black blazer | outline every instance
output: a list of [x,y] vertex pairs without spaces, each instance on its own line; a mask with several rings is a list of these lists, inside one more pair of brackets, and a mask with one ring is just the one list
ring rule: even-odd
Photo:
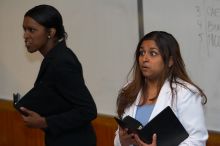
[[41,65],[39,73],[37,79],[33,88],[19,101],[18,105],[26,107],[38,113],[42,116],[46,117],[46,119],[48,126],[45,130],[45,142],[46,146],[96,146],[96,137],[92,126],[91,125],[91,121],[96,118],[97,114],[96,106],[92,97],[84,82],[82,68],[80,63],[76,56],[70,49],[66,47],[65,42],[60,42],[55,48],[51,49],[45,57]]

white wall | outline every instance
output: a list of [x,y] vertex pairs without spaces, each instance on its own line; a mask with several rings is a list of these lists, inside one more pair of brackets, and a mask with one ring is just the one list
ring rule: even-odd
[[[36,5],[46,3],[54,6],[63,14],[64,25],[69,36],[67,41],[68,45],[77,55],[83,66],[85,80],[94,98],[98,108],[99,113],[114,115],[116,107],[116,100],[118,91],[126,81],[126,76],[132,66],[134,51],[138,42],[137,0],[47,0],[49,1],[41,0],[36,1],[22,0],[18,1],[14,0],[0,0],[0,51],[0,98],[8,99],[12,100],[12,92],[19,92],[23,95],[32,87],[38,73],[39,67],[43,57],[39,53],[29,54],[25,49],[22,36],[23,34],[22,26],[23,16],[26,11]],[[144,25],[145,33],[154,30],[164,30],[170,32],[176,37],[180,44],[183,57],[190,75],[195,82],[204,90],[208,97],[208,102],[205,108],[208,129],[220,131],[220,89],[220,70],[219,66],[220,58],[220,0],[156,0],[143,0],[144,12]],[[217,36],[216,41],[216,45],[209,43],[209,34]],[[210,22],[218,26],[216,30],[211,30]],[[214,9],[217,11],[210,16],[210,10]]]
[[8,99],[12,100],[12,92],[19,92],[23,95],[32,87],[38,73],[42,57],[39,53],[30,54],[26,51],[22,37],[23,33],[22,26],[23,16],[26,11],[36,5],[45,3],[55,6],[62,14],[64,21],[64,25],[68,34],[67,45],[75,52],[82,64],[86,83],[94,98],[98,108],[98,113],[115,114],[117,93],[126,81],[126,76],[130,69],[133,61],[133,55],[138,39],[137,3],[136,0],[62,0],[52,0],[48,1],[42,0],[35,1],[23,0],[18,1],[12,0],[1,0],[0,3],[0,42],[1,46],[0,61],[0,98]]
[[[160,0],[149,0],[147,1],[143,1],[144,11],[144,28],[146,33],[153,30],[164,30],[174,35],[177,39],[180,44],[182,54],[185,61],[186,67],[193,81],[202,88],[207,95],[208,99],[208,102],[205,107],[205,113],[208,129],[220,131],[220,69],[219,65],[220,61],[220,0],[168,0],[164,1]],[[214,36],[211,40],[210,36]]]

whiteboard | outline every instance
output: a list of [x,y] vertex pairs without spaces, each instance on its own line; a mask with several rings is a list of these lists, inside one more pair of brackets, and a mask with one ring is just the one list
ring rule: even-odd
[[132,66],[133,60],[133,56],[138,39],[137,2],[136,0],[55,0],[40,0],[36,1],[26,0],[20,0],[19,2],[15,2],[15,0],[1,0],[0,3],[0,42],[1,46],[0,61],[0,98],[12,100],[12,92],[19,92],[23,95],[32,88],[38,73],[42,57],[39,53],[28,54],[24,45],[22,24],[23,18],[25,12],[36,5],[43,4],[49,4],[55,6],[63,16],[64,26],[68,35],[67,44],[75,53],[78,57],[82,65],[85,81],[97,105],[98,113],[115,115],[117,94],[119,90],[126,82],[126,76]]
[[[23,33],[22,26],[23,16],[26,11],[36,5],[46,3],[54,6],[61,12],[68,37],[67,44],[75,53],[78,57],[83,67],[85,81],[94,98],[99,113],[112,115],[116,115],[116,100],[119,89],[125,84],[127,75],[133,63],[134,57],[134,52],[139,39],[138,28],[138,19],[137,0],[40,0],[36,1],[26,0],[20,0],[19,3],[12,0],[0,0],[0,45],[0,98],[12,100],[12,92],[19,92],[24,94],[31,89],[37,76],[41,62],[43,58],[39,53],[30,54],[26,51],[22,37]],[[164,30],[170,32],[176,37],[180,44],[183,57],[188,71],[193,80],[197,84],[204,90],[208,97],[208,102],[205,107],[206,118],[208,129],[213,130],[220,131],[220,93],[219,89],[220,85],[220,70],[219,66],[220,60],[219,44],[220,40],[220,18],[219,14],[220,0],[143,0],[144,20],[144,28],[146,33],[153,30]]]
[[208,102],[205,106],[205,113],[207,126],[209,130],[220,131],[220,64],[219,66],[220,60],[220,0],[147,0],[143,0],[144,26],[145,33],[155,30],[161,30],[166,31],[174,35],[179,43],[182,55],[186,65],[187,70],[192,80],[203,89],[206,94],[208,98]]

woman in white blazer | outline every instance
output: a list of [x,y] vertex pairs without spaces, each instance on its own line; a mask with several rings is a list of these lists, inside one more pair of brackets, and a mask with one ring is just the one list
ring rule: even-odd
[[[145,35],[138,44],[135,54],[135,61],[133,67],[133,80],[130,82],[120,90],[117,101],[117,112],[119,117],[122,118],[128,115],[146,124],[167,106],[170,106],[190,136],[178,146],[205,146],[208,138],[208,133],[205,124],[203,109],[203,104],[205,104],[207,100],[206,96],[200,88],[191,81],[187,74],[178,43],[174,37],[169,33],[161,31],[154,31]],[[114,146],[128,146],[132,145],[139,146],[156,146],[157,141],[156,134],[153,135],[151,144],[147,144],[140,140],[136,134],[128,134],[126,129],[119,127],[116,133],[114,141]]]

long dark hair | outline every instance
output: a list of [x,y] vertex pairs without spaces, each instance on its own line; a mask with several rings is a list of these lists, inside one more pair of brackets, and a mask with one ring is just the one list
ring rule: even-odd
[[[166,79],[169,79],[169,82],[172,93],[172,95],[173,99],[176,94],[176,90],[174,89],[172,85],[173,83],[180,84],[187,88],[193,92],[194,92],[185,85],[177,81],[178,78],[189,83],[193,85],[198,89],[201,96],[204,97],[203,103],[205,104],[207,100],[206,96],[200,88],[192,82],[188,75],[186,71],[184,62],[181,56],[179,45],[176,39],[170,34],[166,32],[162,31],[152,31],[144,36],[139,42],[136,49],[135,56],[135,60],[132,68],[129,74],[132,72],[133,78],[131,82],[125,87],[120,90],[119,93],[117,101],[117,112],[120,118],[123,114],[125,109],[133,104],[136,99],[138,94],[142,87],[145,87],[146,85],[145,77],[143,76],[139,67],[139,50],[141,46],[143,41],[148,40],[154,40],[159,49],[162,56],[165,67],[163,74],[160,78],[160,82],[158,86],[158,91],[157,95],[158,95],[162,86]],[[172,56],[173,64],[170,68],[169,66],[169,61]]]
[[56,36],[58,40],[62,38],[66,39],[67,37],[67,33],[65,31],[63,24],[62,16],[61,15],[57,9],[49,5],[38,5],[27,11],[24,16],[25,17],[29,16],[30,17],[43,26],[48,29],[51,28],[55,28],[56,30],[55,38]]

